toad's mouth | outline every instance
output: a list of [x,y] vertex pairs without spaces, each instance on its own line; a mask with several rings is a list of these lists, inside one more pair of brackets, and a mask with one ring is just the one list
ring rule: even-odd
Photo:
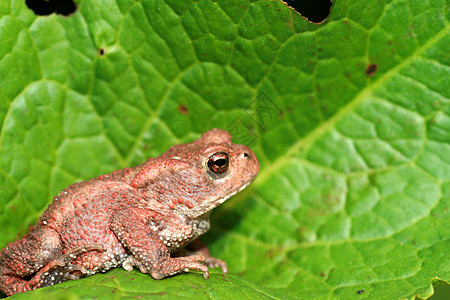
[[202,202],[199,206],[192,210],[185,212],[187,216],[193,219],[199,218],[200,216],[207,215],[209,216],[211,210],[215,208],[227,200],[243,190],[250,185],[253,181],[254,180],[251,181],[246,183],[234,191],[222,197],[212,200]]
[[215,200],[212,202],[215,206],[215,207],[221,204],[227,200],[228,199],[232,197],[243,190],[250,185],[253,181],[253,180],[248,182],[236,190],[229,194],[221,198],[219,198]]

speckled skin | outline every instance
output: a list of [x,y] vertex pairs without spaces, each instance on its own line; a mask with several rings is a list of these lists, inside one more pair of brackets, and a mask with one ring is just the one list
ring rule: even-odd
[[214,129],[203,134],[201,138],[193,143],[174,146],[157,158],[152,158],[136,168],[127,168],[83,182],[71,185],[59,194],[27,235],[5,247],[0,254],[0,290],[7,295],[39,288],[105,271],[122,265],[125,270],[132,270],[134,265],[157,280],[183,271],[196,270],[202,271],[205,278],[209,277],[208,267],[220,267],[227,273],[226,263],[210,256],[208,251],[196,238],[209,229],[209,215],[211,210],[250,184],[255,178],[259,170],[259,164],[253,152],[247,147],[231,143],[231,137],[227,131]]

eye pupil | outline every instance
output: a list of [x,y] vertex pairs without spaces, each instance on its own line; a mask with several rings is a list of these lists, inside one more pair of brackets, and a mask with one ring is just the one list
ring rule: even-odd
[[222,167],[226,165],[227,161],[224,159],[220,159],[215,162],[217,166]]
[[227,171],[229,163],[229,158],[227,154],[222,152],[221,152],[213,154],[209,157],[208,162],[208,166],[209,170],[215,174],[221,174]]

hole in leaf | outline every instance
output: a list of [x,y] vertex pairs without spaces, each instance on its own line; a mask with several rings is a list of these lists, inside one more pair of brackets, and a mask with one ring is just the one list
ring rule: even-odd
[[26,0],[25,2],[28,7],[37,15],[49,15],[53,13],[56,13],[61,15],[68,16],[75,12],[77,8],[76,4],[71,0]]
[[98,51],[99,56],[103,56],[105,54],[105,50],[102,48],[101,47]]
[[377,64],[371,63],[373,64],[369,64],[366,68],[366,72],[365,70],[367,76],[370,77],[374,76],[377,71],[378,67]]
[[443,281],[435,281],[437,282],[433,282],[434,291],[434,295],[430,298],[428,299],[434,300],[443,299],[447,299],[450,294],[450,285],[447,283]]
[[318,0],[314,1],[306,0],[284,0],[284,2],[299,13],[305,18],[309,21],[315,23],[320,23],[324,21],[329,15],[332,4],[331,0]]

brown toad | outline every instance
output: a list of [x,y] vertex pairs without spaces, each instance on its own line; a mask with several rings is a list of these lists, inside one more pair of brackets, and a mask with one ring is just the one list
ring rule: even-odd
[[227,273],[226,263],[210,256],[208,250],[196,238],[208,230],[210,211],[249,185],[258,174],[259,164],[254,154],[248,147],[231,143],[231,135],[224,130],[214,129],[203,134],[201,138],[189,144],[176,145],[157,158],[151,158],[141,165],[133,168],[127,168],[83,182],[73,184],[59,194],[27,235],[5,247],[0,254],[0,290],[9,295],[55,284],[105,271],[122,265],[125,270],[132,270],[134,265],[144,273],[148,273],[157,280],[183,271],[200,270],[205,278],[209,277],[208,267],[220,267]]

